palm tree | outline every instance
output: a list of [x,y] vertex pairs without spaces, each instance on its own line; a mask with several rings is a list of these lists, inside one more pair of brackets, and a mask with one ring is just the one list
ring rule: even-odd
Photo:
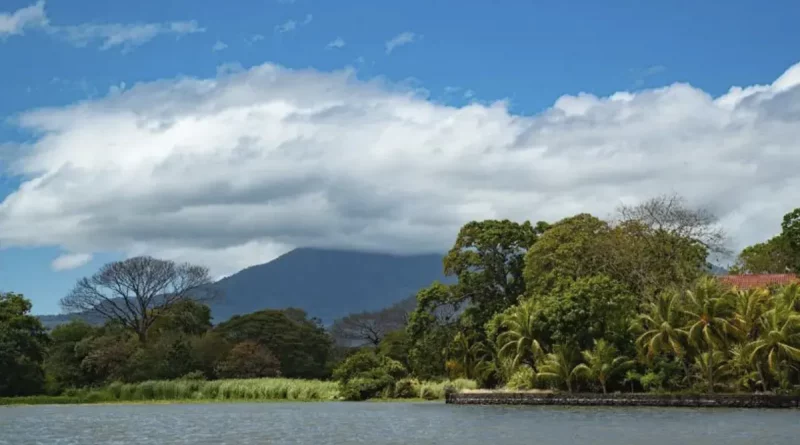
[[734,293],[734,318],[733,322],[745,341],[751,341],[758,337],[758,333],[759,321],[762,315],[768,308],[768,304],[770,300],[770,292],[765,289],[752,289],[748,290],[739,290]]
[[689,342],[700,350],[710,352],[701,360],[708,360],[705,367],[709,393],[713,393],[715,385],[714,380],[716,366],[714,362],[721,355],[709,353],[724,351],[727,347],[728,340],[738,332],[730,320],[733,314],[732,296],[731,292],[723,288],[715,278],[706,277],[699,280],[692,291],[687,292],[687,305],[683,312],[689,319],[688,325],[682,330],[688,336]]
[[637,348],[645,353],[650,360],[658,354],[671,353],[678,357],[683,357],[685,353],[685,346],[688,336],[682,329],[685,317],[680,305],[680,295],[676,292],[668,292],[659,296],[655,302],[648,304],[644,313],[640,314],[633,324],[632,329],[640,334],[636,340]]
[[[780,375],[781,367],[785,362],[800,362],[800,316],[786,306],[778,306],[767,311],[760,319],[761,336],[747,345],[752,360],[758,360],[759,364],[766,361],[767,369],[776,377]],[[762,377],[762,382],[766,382]]]
[[710,393],[713,393],[714,388],[720,386],[720,382],[724,381],[732,375],[731,367],[726,361],[724,352],[717,350],[713,350],[704,352],[695,357],[694,369],[696,370],[700,379],[704,379]]
[[513,368],[522,363],[528,363],[536,371],[536,364],[545,353],[536,337],[538,333],[535,327],[536,310],[533,301],[525,301],[510,309],[508,313],[503,316],[502,326],[507,330],[498,336],[498,343],[500,347],[500,355],[513,357]]
[[603,339],[595,341],[593,349],[581,352],[585,362],[576,366],[574,371],[587,378],[599,382],[604,394],[607,394],[607,384],[608,380],[620,372],[631,368],[635,363],[626,357],[618,355],[618,349]]
[[791,309],[796,312],[800,313],[800,283],[795,283],[781,287],[776,297],[778,301],[786,307]]
[[728,362],[732,375],[736,379],[735,384],[738,387],[752,392],[759,383],[766,389],[763,376],[757,362],[749,352],[747,345],[739,343],[732,346],[730,350],[730,358]]
[[564,383],[569,393],[572,393],[573,388],[572,383],[580,375],[581,371],[575,366],[577,355],[573,349],[566,345],[556,345],[551,353],[547,354],[544,358],[536,377],[540,379],[549,380],[557,384]]
[[462,332],[458,332],[454,338],[449,351],[451,356],[463,371],[466,378],[471,379],[476,379],[483,370],[483,365],[484,357],[489,356],[489,351],[484,344],[478,341],[474,341],[471,337],[466,335]]

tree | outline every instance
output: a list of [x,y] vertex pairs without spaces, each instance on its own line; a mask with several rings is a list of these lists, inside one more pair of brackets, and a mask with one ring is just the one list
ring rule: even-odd
[[273,377],[280,375],[280,362],[272,353],[269,349],[252,340],[248,340],[235,345],[230,351],[226,359],[219,363],[217,370],[220,377],[227,378],[250,378]]
[[567,345],[556,345],[551,353],[547,354],[544,359],[537,376],[538,379],[548,380],[556,384],[564,384],[567,388],[568,392],[572,394],[573,388],[573,383],[580,375],[582,371],[576,366],[577,356],[574,349]]
[[707,277],[700,280],[692,291],[687,292],[687,304],[684,311],[688,318],[688,324],[684,329],[691,344],[708,353],[699,359],[703,369],[707,372],[706,381],[709,393],[713,393],[715,386],[714,378],[718,368],[714,361],[720,356],[714,352],[727,350],[728,341],[738,333],[731,321],[733,313],[732,306],[732,295],[729,290],[725,290],[715,278]]
[[62,306],[67,312],[90,312],[100,314],[110,321],[116,322],[134,332],[142,344],[146,343],[149,330],[155,321],[162,317],[165,311],[177,303],[190,299],[203,300],[213,298],[216,292],[209,286],[212,282],[207,268],[188,264],[178,264],[145,256],[141,256],[106,264],[93,276],[80,279],[70,293],[60,301]]
[[281,375],[292,378],[321,378],[326,376],[328,359],[333,341],[318,320],[307,318],[305,311],[290,308],[283,310],[266,310],[240,316],[235,316],[214,328],[215,332],[233,344],[251,340],[267,348],[280,361]]
[[[789,308],[784,306],[777,306],[766,312],[760,319],[760,334],[759,338],[749,343],[747,347],[750,352],[751,361],[764,362],[774,377],[779,377],[783,367],[792,362],[800,362],[800,315]],[[762,382],[766,391],[766,380],[762,373]]]
[[765,242],[756,244],[745,248],[739,255],[733,267],[731,268],[730,273],[735,274],[777,274],[790,272],[796,270],[794,266],[794,261],[792,249],[786,237],[779,235]]
[[634,362],[624,356],[620,356],[617,348],[604,340],[605,339],[596,340],[592,350],[587,350],[582,352],[585,363],[579,364],[575,369],[576,373],[599,383],[604,394],[607,393],[607,385],[608,381],[619,373],[628,370],[634,366]]
[[726,357],[724,351],[714,350],[710,350],[698,354],[695,358],[694,368],[697,373],[697,378],[706,386],[708,393],[713,393],[716,388],[725,387],[722,383],[729,379],[733,373],[730,364],[726,361]]
[[537,320],[538,312],[533,301],[527,300],[511,308],[501,315],[501,326],[506,330],[498,336],[498,342],[500,346],[500,355],[510,355],[513,359],[513,366],[515,367],[521,364],[527,364],[536,372],[536,364],[544,354],[543,349],[537,338],[541,335],[537,327]]
[[546,344],[569,344],[581,349],[591,348],[595,339],[605,338],[624,352],[632,343],[628,329],[636,313],[636,300],[623,285],[602,274],[579,279],[573,282],[563,282],[561,290],[553,290],[550,294],[532,297],[540,310],[537,318],[538,328],[543,334],[539,340]]
[[56,392],[66,388],[90,386],[103,381],[101,377],[88,372],[82,365],[87,352],[78,347],[80,343],[101,334],[101,329],[90,325],[83,321],[73,321],[66,324],[60,325],[53,329],[50,335],[51,339],[45,362],[45,370],[48,377],[48,384],[52,383],[54,387],[50,389]]
[[539,234],[547,228],[547,224],[539,222],[535,228],[527,221],[521,224],[507,220],[472,221],[462,227],[453,246],[443,260],[445,275],[456,276],[459,280],[453,287],[453,294],[458,300],[470,302],[465,316],[469,318],[472,325],[482,327],[495,313],[500,312],[515,304],[520,296],[525,292],[525,282],[523,277],[525,254],[536,241]]
[[562,220],[551,226],[543,233],[528,251],[525,258],[524,274],[528,295],[535,296],[548,294],[573,281],[606,272],[601,246],[610,231],[609,224],[589,214],[580,214]]
[[0,396],[16,396],[36,394],[43,389],[44,377],[42,366],[48,341],[47,336],[38,318],[30,315],[31,303],[21,295],[12,293],[0,294]]
[[682,330],[685,317],[680,305],[680,295],[676,292],[661,294],[655,302],[647,303],[644,312],[639,314],[633,326],[633,331],[640,333],[636,340],[637,348],[645,353],[650,360],[658,354],[670,353],[681,359],[685,353],[685,347],[688,342],[688,334]]
[[693,209],[689,208],[684,198],[676,194],[655,197],[634,206],[620,206],[617,210],[622,222],[636,221],[658,232],[667,233],[682,239],[690,240],[701,245],[711,252],[722,253],[726,251],[725,247],[726,235],[719,225],[716,216],[707,209]]
[[182,334],[190,336],[202,335],[212,327],[212,318],[210,308],[206,305],[194,300],[187,299],[179,301],[167,308],[162,309],[161,316],[156,319],[151,327],[151,331],[159,333],[167,333]]
[[403,329],[407,322],[411,311],[416,303],[416,298],[403,301],[383,310],[372,312],[363,312],[349,315],[334,322],[331,328],[331,335],[340,342],[351,344],[355,342],[359,346],[365,342],[377,347],[387,333]]
[[791,265],[793,270],[800,273],[800,208],[797,208],[784,216],[781,227],[782,227],[782,231],[781,236],[785,238],[788,245],[790,247],[792,260]]

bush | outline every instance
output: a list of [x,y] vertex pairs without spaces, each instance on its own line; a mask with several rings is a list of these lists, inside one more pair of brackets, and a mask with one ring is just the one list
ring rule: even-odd
[[394,390],[394,397],[399,398],[415,398],[419,397],[419,382],[413,379],[402,379],[396,382]]
[[179,380],[188,380],[201,381],[206,380],[206,378],[205,374],[201,371],[193,371],[186,374],[179,378]]
[[364,378],[356,377],[342,384],[340,394],[345,400],[358,401],[384,396],[387,389],[391,389],[394,382],[389,378]]
[[535,387],[536,376],[532,368],[526,366],[522,366],[516,370],[507,383],[507,388],[515,390],[529,390]]

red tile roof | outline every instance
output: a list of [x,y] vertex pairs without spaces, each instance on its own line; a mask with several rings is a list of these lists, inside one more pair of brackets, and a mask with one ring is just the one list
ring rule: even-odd
[[742,289],[747,289],[786,285],[797,282],[800,282],[800,278],[792,274],[761,274],[757,275],[728,275],[719,277],[720,281],[728,285]]

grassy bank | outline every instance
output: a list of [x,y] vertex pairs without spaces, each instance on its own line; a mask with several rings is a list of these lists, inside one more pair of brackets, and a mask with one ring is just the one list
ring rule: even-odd
[[[66,390],[64,394],[57,396],[38,396],[7,398],[0,398],[0,405],[82,404],[103,403],[137,403],[203,401],[209,402],[240,401],[327,401],[339,399],[339,384],[332,381],[302,380],[276,378],[237,379],[208,381],[196,380],[150,381],[129,384],[113,383],[103,388]],[[475,382],[468,380],[459,379],[451,382],[420,382],[415,385],[411,399],[444,400],[446,386],[450,385],[459,390],[475,388]]]

